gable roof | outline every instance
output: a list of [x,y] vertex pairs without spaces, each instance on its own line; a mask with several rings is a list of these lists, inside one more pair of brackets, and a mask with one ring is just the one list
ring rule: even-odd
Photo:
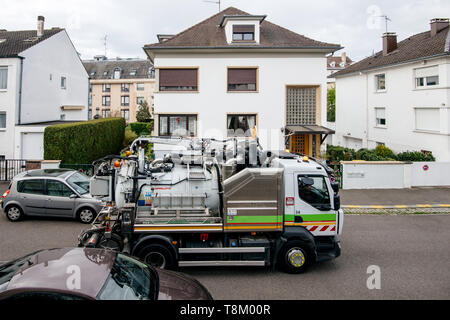
[[[16,31],[0,31],[0,58],[5,58],[18,57],[20,53],[42,42],[56,34],[64,30],[60,28],[51,28],[53,29],[44,30],[44,35],[38,39],[36,30]],[[28,39],[33,39],[33,41],[24,41]]]
[[[112,79],[113,74],[115,69],[118,68],[122,71],[120,79],[146,79],[150,78],[149,73],[149,69],[153,66],[149,60],[129,59],[122,60],[84,61],[83,60],[83,64],[91,80],[108,79]],[[136,75],[130,75],[132,70],[136,70]],[[107,75],[103,75],[105,71],[109,71]]]
[[143,50],[171,49],[198,48],[206,49],[245,48],[262,48],[321,49],[329,49],[329,52],[338,50],[342,47],[337,44],[326,43],[311,39],[265,20],[260,25],[260,44],[227,44],[224,28],[219,26],[224,16],[252,16],[249,14],[233,7],[229,7],[215,15],[179,33],[170,39],[161,43],[147,44]]
[[343,70],[337,72],[332,75],[333,78],[352,73],[374,69],[381,67],[393,65],[441,55],[446,55],[450,54],[450,50],[449,46],[450,42],[450,28],[446,27],[438,32],[433,38],[430,31],[428,31],[414,35],[398,43],[396,50],[386,55],[383,55],[383,51],[378,52],[373,56],[368,57],[360,61],[349,66]]

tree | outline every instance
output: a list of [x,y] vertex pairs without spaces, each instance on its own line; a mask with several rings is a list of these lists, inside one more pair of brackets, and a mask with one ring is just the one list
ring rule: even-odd
[[330,89],[329,88],[327,95],[327,120],[330,122],[335,122],[336,116],[336,89],[334,88]]
[[138,122],[149,122],[152,120],[152,116],[150,111],[149,108],[147,101],[144,100],[144,101],[139,104],[138,110],[136,114],[136,118]]

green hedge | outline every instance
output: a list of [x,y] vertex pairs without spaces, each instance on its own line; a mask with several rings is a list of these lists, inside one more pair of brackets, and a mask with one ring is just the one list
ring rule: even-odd
[[74,164],[79,163],[84,164],[88,164],[104,156],[112,154],[119,154],[123,146],[126,122],[124,118],[109,118],[76,123],[50,126],[45,129],[44,138],[44,160],[60,160],[64,163],[69,164]]
[[153,129],[153,120],[149,122],[139,122],[131,123],[130,126],[131,130],[139,136],[146,135],[150,135]]
[[409,152],[411,151],[396,154],[390,149],[383,145],[377,146],[377,148],[373,150],[366,149],[364,148],[357,151],[353,149],[337,146],[327,145],[327,159],[332,163],[336,162],[345,161],[361,160],[368,161],[407,161],[416,162],[429,161],[434,162],[435,160],[434,156],[430,153],[416,152]]

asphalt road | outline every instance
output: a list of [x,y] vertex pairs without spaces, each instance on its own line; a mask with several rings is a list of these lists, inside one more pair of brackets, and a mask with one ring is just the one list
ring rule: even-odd
[[[262,268],[220,268],[182,269],[181,271],[192,275],[202,282],[210,291],[215,299],[280,299],[284,300],[311,299],[450,299],[450,215],[425,215],[421,216],[347,216],[342,239],[342,256],[335,260],[313,266],[308,273],[300,275],[291,275]],[[54,220],[32,219],[17,223],[10,223],[2,212],[0,216],[0,261],[9,260],[43,248],[68,247],[76,245],[76,235],[87,226],[71,220]],[[369,290],[366,285],[368,277],[367,268],[373,264],[381,268],[381,290]]]

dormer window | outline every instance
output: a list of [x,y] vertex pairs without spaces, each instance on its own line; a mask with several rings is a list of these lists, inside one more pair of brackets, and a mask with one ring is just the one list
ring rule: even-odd
[[255,39],[255,26],[253,25],[233,25],[233,41],[254,41]]
[[334,61],[330,63],[330,66],[334,68],[336,65],[336,63]]
[[130,76],[136,76],[137,72],[137,70],[136,69],[132,69],[130,72]]
[[114,69],[114,79],[120,79],[121,77],[121,70],[119,68],[115,68],[117,69]]

